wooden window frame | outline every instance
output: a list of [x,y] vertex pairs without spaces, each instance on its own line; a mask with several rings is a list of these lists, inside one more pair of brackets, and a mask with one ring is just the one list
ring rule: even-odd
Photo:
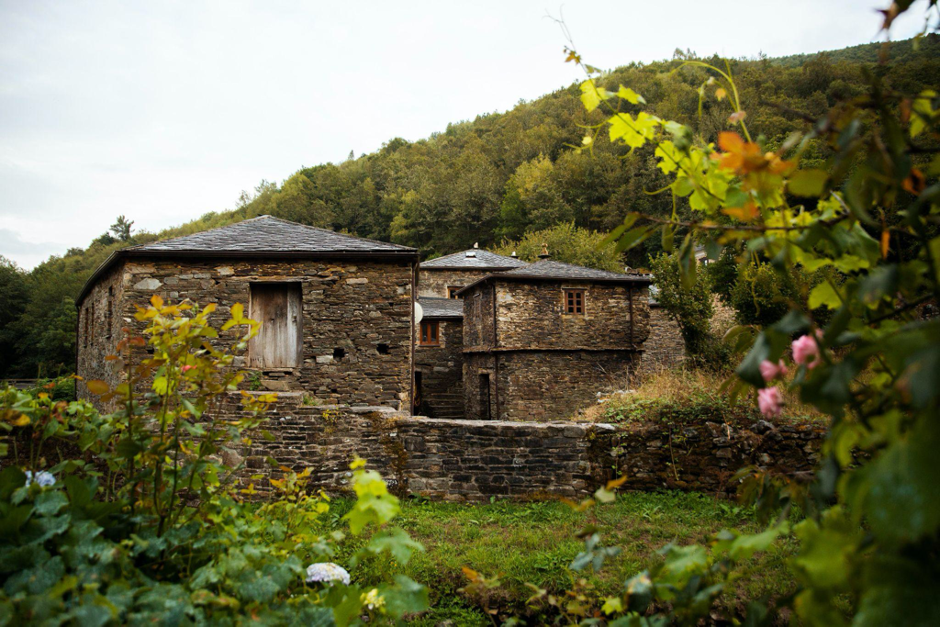
[[460,299],[455,293],[459,291],[464,288],[461,286],[449,286],[445,289],[447,289],[447,298],[450,299]]
[[[435,320],[428,320],[420,322],[420,339],[419,346],[440,346],[440,330],[439,321]],[[428,332],[426,335],[426,328]]]
[[581,288],[563,288],[563,310],[566,315],[585,315],[585,296],[586,290]]

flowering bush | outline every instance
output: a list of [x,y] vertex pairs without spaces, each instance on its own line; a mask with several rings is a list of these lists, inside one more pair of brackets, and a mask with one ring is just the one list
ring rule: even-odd
[[[808,625],[925,625],[938,623],[937,566],[939,522],[939,330],[936,309],[939,296],[938,101],[936,92],[902,93],[886,87],[877,73],[868,74],[869,92],[839,104],[819,121],[807,115],[808,131],[773,146],[762,136],[753,137],[731,71],[698,61],[683,62],[706,70],[710,76],[700,87],[700,96],[729,107],[728,127],[715,141],[697,135],[690,127],[645,113],[643,97],[628,86],[605,85],[605,77],[569,49],[568,59],[584,67],[589,77],[580,87],[584,108],[605,113],[581,143],[590,150],[601,134],[633,150],[650,145],[678,209],[668,220],[632,212],[610,236],[624,251],[659,233],[665,249],[672,250],[674,235],[682,236],[674,266],[682,285],[696,285],[698,245],[715,261],[728,248],[745,263],[764,263],[786,282],[791,272],[815,273],[826,268],[821,281],[791,295],[786,312],[762,327],[735,327],[725,336],[743,358],[725,388],[733,397],[752,396],[765,416],[777,416],[783,409],[782,385],[830,418],[831,427],[815,482],[808,487],[792,476],[771,476],[751,468],[740,471],[742,496],[771,521],[765,532],[751,536],[722,531],[705,546],[665,547],[660,565],[627,581],[622,595],[603,600],[590,599],[573,589],[571,604],[560,609],[581,624],[656,625],[722,620],[713,603],[738,575],[737,563],[784,535],[796,536],[801,546],[790,564],[800,587],[788,598],[748,605],[746,624],[767,624],[783,606]],[[826,146],[826,168],[817,157],[802,169],[802,158],[813,144]],[[911,3],[895,3],[884,13],[886,27]],[[585,551],[602,557],[602,548],[591,535]],[[806,517],[792,526],[795,507]],[[594,558],[572,566],[600,565]],[[647,616],[655,606],[663,610],[662,615]]]
[[[87,403],[52,401],[44,391],[37,396],[11,389],[0,392],[0,421],[13,442],[30,441],[29,451],[13,451],[26,470],[11,464],[0,473],[0,620],[0,624],[236,623],[251,620],[271,624],[354,624],[369,616],[391,620],[427,608],[427,591],[401,574],[380,586],[361,589],[347,570],[329,563],[343,534],[317,535],[314,522],[329,511],[329,498],[308,489],[309,469],[297,474],[283,467],[284,477],[271,480],[275,498],[261,505],[245,502],[235,480],[240,468],[227,465],[225,452],[245,444],[263,425],[263,412],[271,397],[244,395],[245,417],[220,421],[213,412],[223,394],[234,390],[244,375],[231,367],[236,354],[257,331],[258,324],[243,317],[241,306],[233,306],[231,318],[218,330],[208,324],[213,305],[199,310],[187,304],[169,305],[154,297],[150,306],[137,311],[153,354],[136,363],[128,356],[146,340],[130,337],[118,344],[122,355],[111,360],[124,368],[125,379],[112,391],[101,381],[86,381],[89,390],[117,403],[117,412],[102,416]],[[398,500],[387,492],[383,478],[356,459],[351,468],[358,504],[347,515],[350,533],[368,538],[361,555],[389,555],[400,564],[422,547],[388,524],[398,512]],[[92,459],[49,459],[42,450],[72,447]],[[209,339],[231,330],[235,335],[230,349],[217,348]]]

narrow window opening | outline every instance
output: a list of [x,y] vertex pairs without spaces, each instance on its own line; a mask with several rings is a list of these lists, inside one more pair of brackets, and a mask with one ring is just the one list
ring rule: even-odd
[[483,420],[491,420],[491,406],[490,383],[490,377],[489,373],[481,373],[479,376],[480,412],[480,418]]
[[384,343],[380,343],[377,347],[377,352],[380,354],[384,355],[388,355],[390,351],[389,346],[389,345]]
[[336,360],[340,360],[344,358],[345,354],[345,350],[342,348],[337,347],[339,348],[334,348],[333,353],[333,358]]
[[414,407],[416,411],[420,411],[420,407],[422,403],[422,371],[415,371],[415,392],[413,402]]
[[87,348],[89,339],[89,309],[87,306],[84,311],[84,323],[83,344],[83,348]]
[[568,289],[563,290],[565,311],[568,314],[584,314],[584,290],[578,289]]
[[458,293],[462,288],[461,286],[448,286],[447,289],[447,295],[449,299],[459,299]]
[[420,336],[420,345],[425,346],[439,346],[439,321],[421,321]]
[[93,343],[95,336],[95,307],[93,302],[90,311],[90,319],[91,317],[90,326],[90,338]]

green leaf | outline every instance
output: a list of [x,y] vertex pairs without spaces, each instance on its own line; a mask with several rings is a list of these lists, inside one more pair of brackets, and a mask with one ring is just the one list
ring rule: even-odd
[[415,614],[427,610],[430,605],[427,588],[404,575],[399,574],[394,577],[395,586],[382,591],[386,609],[392,616],[398,618],[406,614]]
[[35,513],[42,516],[51,516],[57,514],[61,509],[69,504],[69,501],[61,491],[50,491],[41,492],[35,499],[34,508]]
[[813,310],[825,305],[829,309],[838,309],[842,304],[842,298],[828,280],[820,283],[811,290],[808,299],[808,307]]
[[796,171],[788,180],[788,191],[793,195],[805,197],[820,197],[824,193],[829,176],[827,171],[816,169],[810,169]]
[[424,552],[424,548],[422,544],[414,540],[403,529],[393,529],[385,530],[374,535],[367,546],[367,549],[371,552],[377,554],[388,551],[400,564],[406,565],[415,552]]

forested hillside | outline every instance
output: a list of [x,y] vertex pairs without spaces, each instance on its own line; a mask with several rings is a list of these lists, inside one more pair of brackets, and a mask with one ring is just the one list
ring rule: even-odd
[[[562,223],[604,232],[619,224],[629,209],[662,215],[672,210],[670,196],[645,194],[664,185],[650,149],[628,150],[608,143],[603,133],[592,152],[575,150],[585,132],[580,126],[603,121],[585,113],[575,84],[503,113],[481,115],[414,143],[393,137],[379,151],[340,163],[300,169],[279,185],[263,181],[250,193],[244,193],[235,210],[208,213],[190,223],[158,233],[131,233],[125,223],[92,242],[87,249],[72,249],[26,273],[0,258],[0,376],[47,376],[70,371],[74,364],[75,296],[88,276],[112,251],[125,246],[194,232],[265,214],[417,247],[427,255],[437,255],[473,245],[496,246],[503,240]],[[883,75],[888,86],[910,93],[939,88],[939,37],[930,34],[915,49],[910,41],[891,44],[884,52],[887,62],[879,65],[880,45],[874,44],[814,55],[730,61],[750,127],[760,131],[768,148],[779,146],[794,130],[807,130],[807,119],[822,115],[835,101],[866,91],[868,73]],[[707,97],[700,105],[700,87],[709,75],[701,68],[679,65],[693,56],[678,52],[673,60],[621,67],[605,75],[609,86],[627,85],[645,97],[655,115],[691,125],[709,139],[727,127],[728,105]],[[655,241],[629,262],[643,266],[645,254],[657,251]],[[811,149],[804,159],[823,158]]]

